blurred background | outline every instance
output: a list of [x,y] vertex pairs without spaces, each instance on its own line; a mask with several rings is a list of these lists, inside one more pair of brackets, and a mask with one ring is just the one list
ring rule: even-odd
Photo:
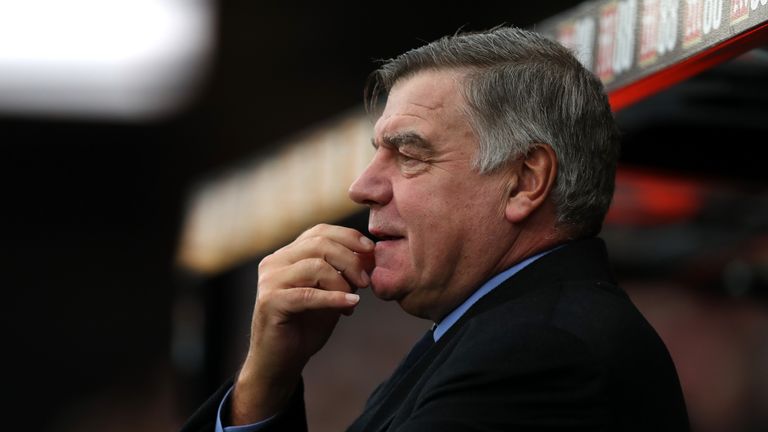
[[[478,30],[505,23],[528,28],[581,2],[573,1],[483,3],[454,7],[444,3],[395,1],[384,4],[294,3],[285,6],[234,0],[0,0],[0,141],[2,149],[4,291],[12,296],[2,315],[9,339],[10,423],[43,431],[173,431],[236,369],[245,350],[259,259],[315,222],[339,223],[365,231],[367,214],[344,199],[348,183],[367,161],[371,123],[362,113],[362,87],[376,62],[460,29]],[[615,202],[604,231],[619,279],[669,347],[679,371],[694,428],[699,432],[768,430],[768,199],[763,149],[768,131],[768,50],[759,47],[616,113],[625,136]],[[326,348],[312,360],[305,375],[309,424],[313,431],[339,431],[352,420],[375,385],[385,377],[429,324],[365,293],[356,315],[343,319]]]

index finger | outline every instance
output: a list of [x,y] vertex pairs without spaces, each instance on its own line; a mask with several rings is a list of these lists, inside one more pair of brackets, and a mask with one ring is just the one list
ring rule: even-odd
[[343,245],[354,252],[363,253],[369,253],[373,251],[375,245],[373,241],[355,229],[341,226],[326,224],[319,224],[303,232],[295,241],[298,241],[313,237],[325,237]]

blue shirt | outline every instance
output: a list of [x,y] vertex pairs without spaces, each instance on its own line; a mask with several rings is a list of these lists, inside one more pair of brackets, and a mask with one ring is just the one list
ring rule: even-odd
[[[502,283],[536,260],[560,247],[558,246],[525,259],[506,270],[498,274],[487,281],[460,305],[442,319],[433,329],[433,336],[436,342],[478,301]],[[222,427],[221,416],[222,409],[228,402],[232,389],[231,387],[223,399],[219,407],[216,424],[216,432],[256,432],[260,430],[279,414],[273,416],[257,423],[247,425]]]
[[518,263],[506,270],[498,274],[487,281],[460,305],[445,317],[434,327],[433,336],[436,342],[465,314],[468,309],[472,307],[475,303],[502,283],[527,266],[538,259],[559,247],[557,247],[532,256]]

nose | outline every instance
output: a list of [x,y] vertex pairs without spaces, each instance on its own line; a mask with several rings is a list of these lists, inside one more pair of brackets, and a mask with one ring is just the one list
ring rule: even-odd
[[349,196],[355,203],[371,206],[382,206],[387,204],[392,198],[392,184],[387,174],[386,163],[381,151],[377,151],[373,159],[366,168],[352,184],[348,191]]

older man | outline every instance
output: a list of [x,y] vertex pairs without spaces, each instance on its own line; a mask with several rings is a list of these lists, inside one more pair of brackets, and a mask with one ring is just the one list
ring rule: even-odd
[[312,355],[322,348],[342,313],[350,313],[359,300],[355,289],[370,286],[378,298],[397,301],[407,313],[431,320],[436,324],[371,398],[350,431],[564,430],[655,431],[688,430],[688,420],[675,368],[661,340],[612,279],[603,242],[596,238],[611,200],[618,149],[616,129],[601,84],[565,48],[532,33],[511,27],[447,37],[387,61],[374,75],[371,102],[386,94],[388,100],[374,130],[375,157],[349,190],[350,198],[370,208],[369,231],[379,239],[376,245],[354,229],[319,224],[261,262],[248,354],[235,381],[216,394],[188,423],[185,430],[228,430],[231,425],[246,425],[232,430],[305,430],[300,373]]

